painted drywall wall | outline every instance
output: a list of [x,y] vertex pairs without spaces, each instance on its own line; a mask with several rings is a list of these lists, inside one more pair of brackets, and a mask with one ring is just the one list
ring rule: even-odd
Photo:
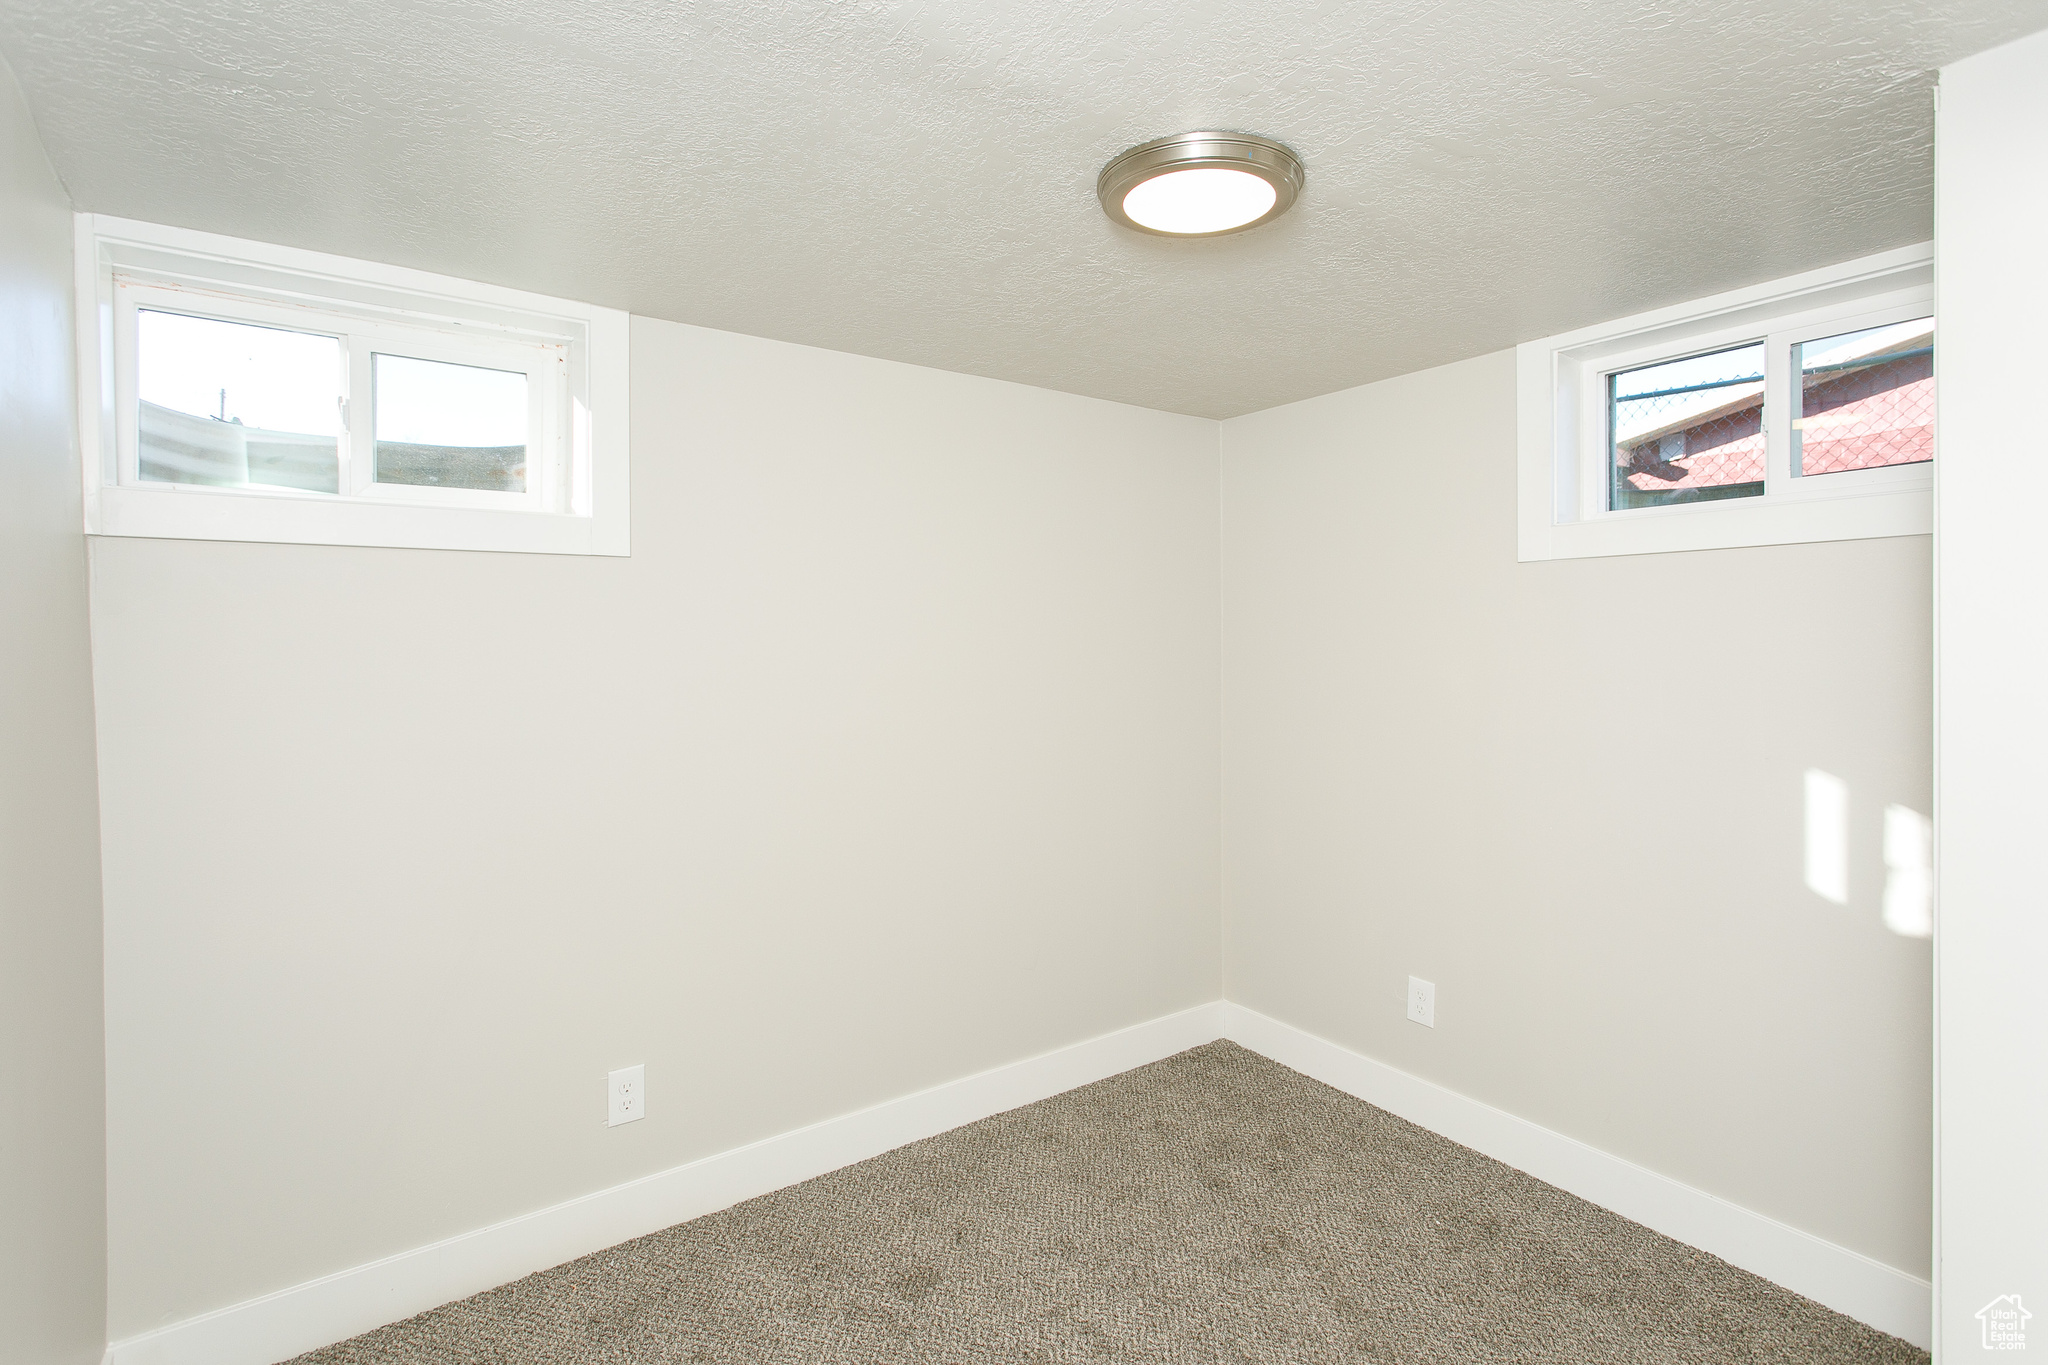
[[100,886],[85,548],[76,457],[70,286],[71,206],[41,147],[11,70],[0,61],[0,1363],[45,1365],[98,1360],[104,1337],[104,1224]]
[[[111,1326],[118,1338],[1218,996],[1217,518],[1214,423],[953,374],[636,318],[633,330],[634,555],[629,559],[99,539],[93,544],[108,908]],[[644,1062],[648,1117],[604,1128],[604,1072]]]
[[[1504,352],[1241,418],[1223,424],[1225,976],[1228,998],[1905,1271],[1928,1273],[1930,946],[1882,928],[1880,829],[1886,802],[1927,811],[1930,785],[1929,548],[1927,537],[1517,564],[1514,355]],[[1802,885],[1802,771],[1836,773],[1852,792],[1852,896],[1846,908],[1819,900]],[[1405,1021],[1407,975],[1436,983],[1435,1028]]]
[[[2048,991],[2042,982],[2048,947],[2042,888],[2048,881],[2048,723],[2040,699],[2048,665],[2048,628],[2041,605],[2048,563],[2039,510],[2048,491],[2038,407],[2048,345],[2039,323],[2048,306],[2048,270],[2040,251],[2040,224],[2048,213],[2048,32],[1943,69],[1940,85],[1937,280],[1942,347],[1937,378],[1942,423],[1937,471],[1938,683],[1939,1214],[1938,1335],[1943,1360],[1979,1359],[1992,1331],[2018,1325],[2036,1351],[2048,1340],[2048,1169],[2040,1157],[2048,1124]],[[2034,1314],[2032,1329],[2010,1316],[2018,1308]]]

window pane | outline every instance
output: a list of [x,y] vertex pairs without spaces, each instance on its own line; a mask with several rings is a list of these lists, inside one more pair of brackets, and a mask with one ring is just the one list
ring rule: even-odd
[[528,421],[527,376],[523,373],[389,355],[374,355],[376,481],[386,483],[509,492],[525,492]]
[[1761,342],[1610,375],[1611,510],[1761,495],[1764,491],[1765,447],[1762,424],[1765,348]]
[[342,350],[336,337],[138,309],[138,415],[140,475],[144,480],[222,486],[279,486],[329,493],[338,492]]
[[1933,319],[1925,318],[1802,343],[1794,349],[1801,382],[1800,409],[1793,422],[1797,468],[1803,476],[1931,461],[1934,441]]

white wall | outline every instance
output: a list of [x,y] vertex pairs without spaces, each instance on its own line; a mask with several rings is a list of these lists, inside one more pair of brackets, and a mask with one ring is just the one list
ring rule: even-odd
[[[1514,354],[1505,352],[1240,418],[1223,424],[1225,974],[1228,998],[1908,1272],[1928,1273],[1930,950],[1880,926],[1880,810],[1888,801],[1928,810],[1930,777],[1930,551],[1926,537],[1517,564]],[[1812,897],[1802,884],[1802,771],[1811,765],[1848,780],[1854,820],[1852,903],[1844,909]],[[1407,974],[1437,983],[1434,1030],[1404,1020]]]
[[0,60],[0,1362],[41,1365],[98,1360],[103,1339],[104,1192],[99,869],[85,551],[75,450],[70,308],[70,204],[43,151],[11,71]]
[[[1214,424],[1045,391],[654,321],[634,321],[634,553],[630,560],[107,539],[93,542],[107,890],[112,1332],[120,1337],[1218,996],[1217,526]],[[603,1072],[645,1062],[650,1117],[604,1129]]]
[[2048,441],[2040,411],[2048,360],[2048,267],[2042,255],[2042,223],[2048,220],[2048,33],[1943,68],[1938,119],[1937,281],[1942,347],[1938,378],[1942,428],[1937,490],[1939,814],[1937,859],[1940,1020],[1939,1359],[1978,1359],[1984,1348],[1977,1312],[1999,1296],[2019,1294],[2034,1316],[2027,1343],[2037,1350],[2048,1341],[2048,1167],[2042,1156],[2048,1124],[2048,894],[2048,714],[2043,711],[2048,671],[2048,542],[2041,509],[2048,500]]

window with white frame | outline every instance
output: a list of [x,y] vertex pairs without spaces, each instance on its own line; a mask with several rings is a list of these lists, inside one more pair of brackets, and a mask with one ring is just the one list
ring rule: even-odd
[[1921,245],[1518,347],[1519,559],[1534,560],[1925,533],[1931,527],[1931,462],[1934,457],[1934,334],[1930,248]]
[[627,554],[626,315],[611,310],[402,269],[151,225],[80,215],[79,292],[88,533],[101,534],[598,554]]

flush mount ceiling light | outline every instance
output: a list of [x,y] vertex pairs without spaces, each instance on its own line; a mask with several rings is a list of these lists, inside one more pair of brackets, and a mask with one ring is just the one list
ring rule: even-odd
[[1249,229],[1283,214],[1299,195],[1305,177],[1299,156],[1279,142],[1252,134],[1206,131],[1174,135],[1133,147],[1108,162],[1098,178],[1098,195],[1108,217],[1122,225],[1157,235],[1181,237],[1217,236]]

